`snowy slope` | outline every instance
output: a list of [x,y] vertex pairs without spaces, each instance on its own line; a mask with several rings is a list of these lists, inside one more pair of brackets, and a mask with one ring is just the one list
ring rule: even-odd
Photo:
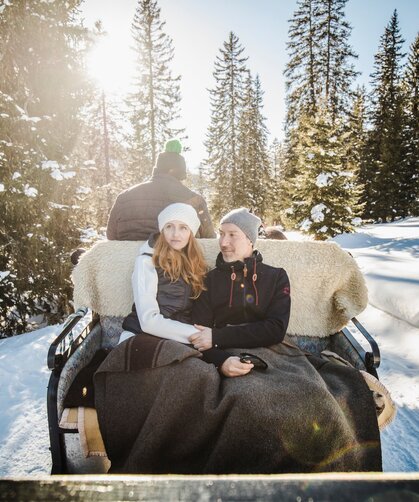
[[360,228],[356,234],[346,234],[333,239],[354,256],[364,274],[368,288],[370,305],[358,318],[378,342],[381,352],[382,362],[378,371],[382,382],[389,388],[398,407],[398,413],[395,420],[382,434],[384,471],[419,471],[419,218],[408,218],[402,221],[379,225],[368,225]]
[[355,257],[363,272],[368,286],[370,303],[374,306],[395,317],[406,321],[419,329],[419,218],[408,218],[402,221],[380,225],[369,225],[362,228],[355,234],[345,234],[334,239],[338,243]]
[[46,401],[46,391],[50,372],[47,368],[46,357],[49,347],[59,330],[60,326],[52,326],[33,332],[0,341],[0,476],[8,475],[43,474],[50,472],[50,459]]
[[[419,218],[411,218],[391,224],[364,226],[355,234],[340,236],[334,240],[352,253],[365,274],[370,294],[370,305],[359,319],[374,336],[379,344],[382,356],[382,363],[379,369],[380,378],[390,390],[398,408],[397,418],[382,434],[384,471],[419,471],[419,251]],[[48,474],[50,470],[50,460],[46,405],[46,391],[49,375],[46,365],[46,357],[49,345],[59,331],[61,326],[52,326],[38,331],[0,341],[0,457],[0,476]]]

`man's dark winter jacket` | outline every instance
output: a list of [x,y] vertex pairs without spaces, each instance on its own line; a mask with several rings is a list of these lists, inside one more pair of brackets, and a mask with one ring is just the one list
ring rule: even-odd
[[216,268],[209,272],[206,281],[206,289],[194,303],[192,318],[194,323],[212,328],[213,348],[203,354],[207,362],[214,362],[218,367],[230,354],[219,349],[264,347],[279,343],[283,340],[288,326],[291,302],[290,297],[290,284],[287,274],[284,269],[273,267],[262,263],[262,255],[255,250],[252,256],[243,262],[239,261],[230,263],[224,261],[221,252],[217,257]]
[[197,236],[201,238],[214,238],[215,234],[205,200],[199,195],[187,188],[176,178],[169,174],[154,173],[151,180],[130,188],[119,194],[111,210],[107,227],[107,239],[112,240],[146,240],[150,234],[158,231],[157,222],[158,214],[167,206],[172,203],[181,202],[192,205],[197,212],[201,222],[200,228]]

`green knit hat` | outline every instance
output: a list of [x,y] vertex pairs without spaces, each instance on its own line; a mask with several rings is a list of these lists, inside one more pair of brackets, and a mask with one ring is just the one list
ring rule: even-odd
[[175,153],[180,154],[182,150],[182,145],[178,139],[172,139],[168,141],[167,140],[165,147],[165,152]]
[[180,153],[182,150],[182,145],[178,139],[172,139],[167,141],[165,147],[165,151],[159,154],[154,171],[155,174],[161,173],[165,174],[169,174],[180,180],[186,179],[186,165],[184,157]]

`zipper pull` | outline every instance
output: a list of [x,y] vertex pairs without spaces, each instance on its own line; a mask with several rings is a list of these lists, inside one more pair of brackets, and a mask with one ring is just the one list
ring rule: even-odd
[[243,268],[244,278],[248,277],[247,276],[247,274],[248,270],[246,264],[244,264],[244,270]]

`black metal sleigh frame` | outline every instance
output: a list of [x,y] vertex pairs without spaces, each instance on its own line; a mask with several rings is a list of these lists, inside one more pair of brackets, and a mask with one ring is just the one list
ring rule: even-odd
[[[66,435],[78,433],[78,429],[63,429],[59,427],[58,402],[58,388],[63,369],[77,351],[81,348],[93,337],[99,337],[103,340],[102,328],[99,316],[85,308],[81,308],[68,317],[60,333],[52,343],[48,353],[48,367],[51,371],[47,393],[47,403],[50,446],[52,461],[52,474],[62,474],[80,472],[76,466],[70,464],[67,454],[66,441]],[[291,341],[306,350],[315,348],[312,352],[320,352],[327,349],[337,353],[359,369],[365,370],[376,377],[378,377],[376,370],[380,364],[380,352],[377,344],[373,338],[357,319],[353,318],[348,326],[333,335],[322,338],[310,337],[310,349],[303,342],[309,337],[290,337]],[[82,471],[83,473],[92,472],[100,472],[91,464],[92,471]],[[359,339],[368,345],[367,350],[362,346]]]

